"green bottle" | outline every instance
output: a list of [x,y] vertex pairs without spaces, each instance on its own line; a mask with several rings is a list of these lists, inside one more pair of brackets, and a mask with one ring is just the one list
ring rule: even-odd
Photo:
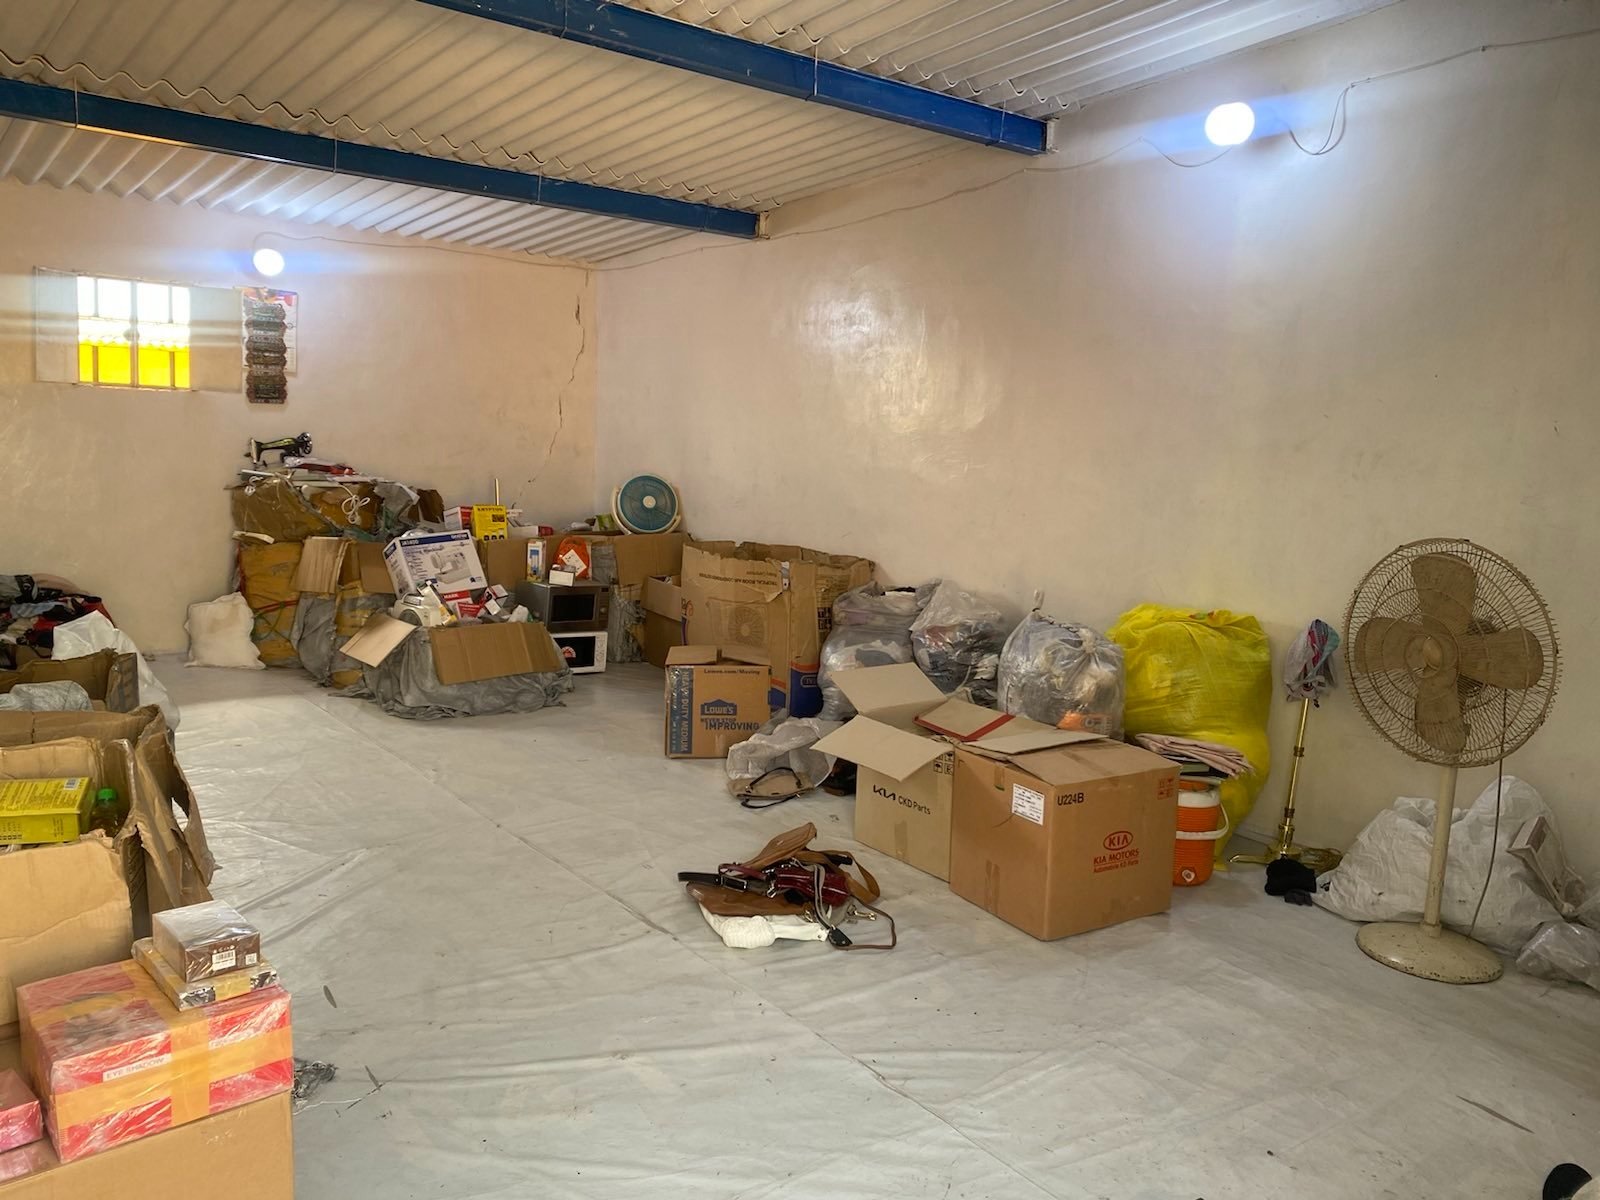
[[110,788],[102,788],[97,791],[91,810],[87,830],[104,832],[108,837],[115,837],[121,823],[116,790]]

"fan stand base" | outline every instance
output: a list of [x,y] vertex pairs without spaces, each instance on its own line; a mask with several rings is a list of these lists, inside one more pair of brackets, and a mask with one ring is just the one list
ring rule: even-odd
[[1474,984],[1494,981],[1502,975],[1503,967],[1495,953],[1479,942],[1447,929],[1430,930],[1419,924],[1400,922],[1383,922],[1365,925],[1358,933],[1357,944],[1369,957],[1389,967],[1420,978],[1455,984]]

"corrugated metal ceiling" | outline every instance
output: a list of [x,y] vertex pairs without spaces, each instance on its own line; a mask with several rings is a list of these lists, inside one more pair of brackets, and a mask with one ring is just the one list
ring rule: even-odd
[[[66,0],[0,6],[0,74],[227,117],[642,192],[759,211],[948,152],[957,144],[911,128],[771,94],[403,0],[292,0],[264,6],[229,0]],[[747,0],[717,9],[706,0],[635,0],[633,6],[1037,116],[1248,45],[1378,6],[1386,0]],[[14,121],[0,132],[0,175],[304,221],[597,262],[683,235],[676,230],[356,179]]]

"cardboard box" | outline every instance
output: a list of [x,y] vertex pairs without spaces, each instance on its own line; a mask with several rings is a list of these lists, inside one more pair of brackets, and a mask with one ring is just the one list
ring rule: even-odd
[[446,510],[444,525],[448,531],[467,531],[475,540],[492,541],[503,541],[507,539],[508,525],[508,516],[506,507],[502,505],[469,505],[456,507]]
[[259,958],[254,965],[197,982],[186,981],[178,972],[156,949],[153,939],[145,938],[133,942],[132,949],[134,958],[179,1011],[203,1007],[276,985],[279,981],[278,971],[270,962]]
[[1177,764],[1122,742],[1097,740],[1031,751],[1001,751],[969,745],[956,751],[949,883],[952,891],[1031,935],[1046,941],[1165,911],[1170,907],[1177,810]]
[[1058,729],[947,697],[913,663],[885,666],[842,670],[831,677],[859,714],[815,744],[816,749],[857,764],[854,839],[942,879],[949,879],[954,744],[1045,747],[1091,740],[1094,735]]
[[174,1009],[142,967],[131,959],[25,985],[17,991],[23,1059],[28,1077],[40,1099],[57,1157],[66,1163],[290,1089],[294,1080],[289,994],[276,987],[185,1013]]
[[665,667],[668,653],[672,647],[686,645],[687,609],[686,597],[677,577],[647,578],[642,588],[642,604],[646,611],[641,642],[646,661],[658,667]]
[[39,1140],[44,1136],[41,1105],[18,1071],[13,1068],[0,1068],[0,1154]]
[[74,841],[83,833],[88,820],[91,796],[86,775],[68,777],[23,779],[0,781],[0,845],[11,844],[31,845]]
[[212,901],[168,910],[153,916],[152,941],[162,958],[188,982],[199,982],[255,965],[260,961],[261,941],[259,931],[231,906],[221,901]]
[[[426,634],[430,641],[436,675],[440,683],[455,684],[522,674],[551,672],[565,670],[565,660],[543,626],[535,622],[512,622],[429,629]],[[407,638],[418,632],[418,627],[380,613],[374,615],[364,628],[347,642],[341,652],[367,665],[377,667]]]
[[827,554],[802,547],[756,543],[709,542],[688,544],[683,550],[682,587],[688,600],[687,640],[698,645],[715,645],[761,655],[771,665],[771,707],[788,707],[794,716],[811,716],[821,711],[821,694],[816,681],[821,647],[832,627],[832,603],[842,592],[871,582],[874,566],[869,560]]
[[16,1021],[14,990],[18,985],[127,957],[130,939],[148,934],[152,912],[209,899],[208,883],[214,869],[198,805],[174,757],[159,710],[151,706],[134,713],[0,713],[0,779],[83,773],[89,778],[91,794],[101,786],[114,787],[130,813],[113,841],[96,832],[64,845],[31,847],[0,854],[0,1036]]
[[512,592],[518,584],[535,577],[531,571],[529,556],[536,547],[542,550],[543,542],[537,539],[508,538],[503,540],[480,540],[476,544],[484,575],[490,586],[499,585]]
[[667,656],[665,694],[665,754],[672,758],[725,758],[730,747],[752,736],[772,715],[768,700],[768,665],[730,659],[713,646],[683,646],[673,648]]
[[401,595],[413,591],[423,583],[433,580],[446,599],[460,599],[488,585],[471,534],[463,530],[438,533],[413,532],[404,534],[385,545],[384,558],[395,593]]
[[120,654],[108,649],[76,659],[31,659],[13,671],[0,670],[0,695],[20,684],[67,681],[77,683],[84,688],[92,702],[99,702],[107,710],[114,712],[129,712],[139,708],[139,697],[136,655]]
[[[290,1095],[282,1093],[68,1164],[61,1164],[46,1140],[1,1157],[29,1169],[27,1174],[0,1183],[0,1200],[174,1200],[174,1196],[197,1189],[188,1181],[207,1181],[203,1190],[229,1200],[294,1200],[294,1178]],[[7,1163],[0,1160],[0,1181],[6,1178]]]

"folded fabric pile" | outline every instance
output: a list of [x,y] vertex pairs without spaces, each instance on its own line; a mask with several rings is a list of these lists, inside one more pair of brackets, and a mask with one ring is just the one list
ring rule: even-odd
[[109,616],[100,597],[81,593],[68,581],[27,575],[0,575],[0,666],[11,668],[16,666],[16,648],[23,645],[43,657],[49,657],[53,644],[53,631],[57,626],[96,611]]

